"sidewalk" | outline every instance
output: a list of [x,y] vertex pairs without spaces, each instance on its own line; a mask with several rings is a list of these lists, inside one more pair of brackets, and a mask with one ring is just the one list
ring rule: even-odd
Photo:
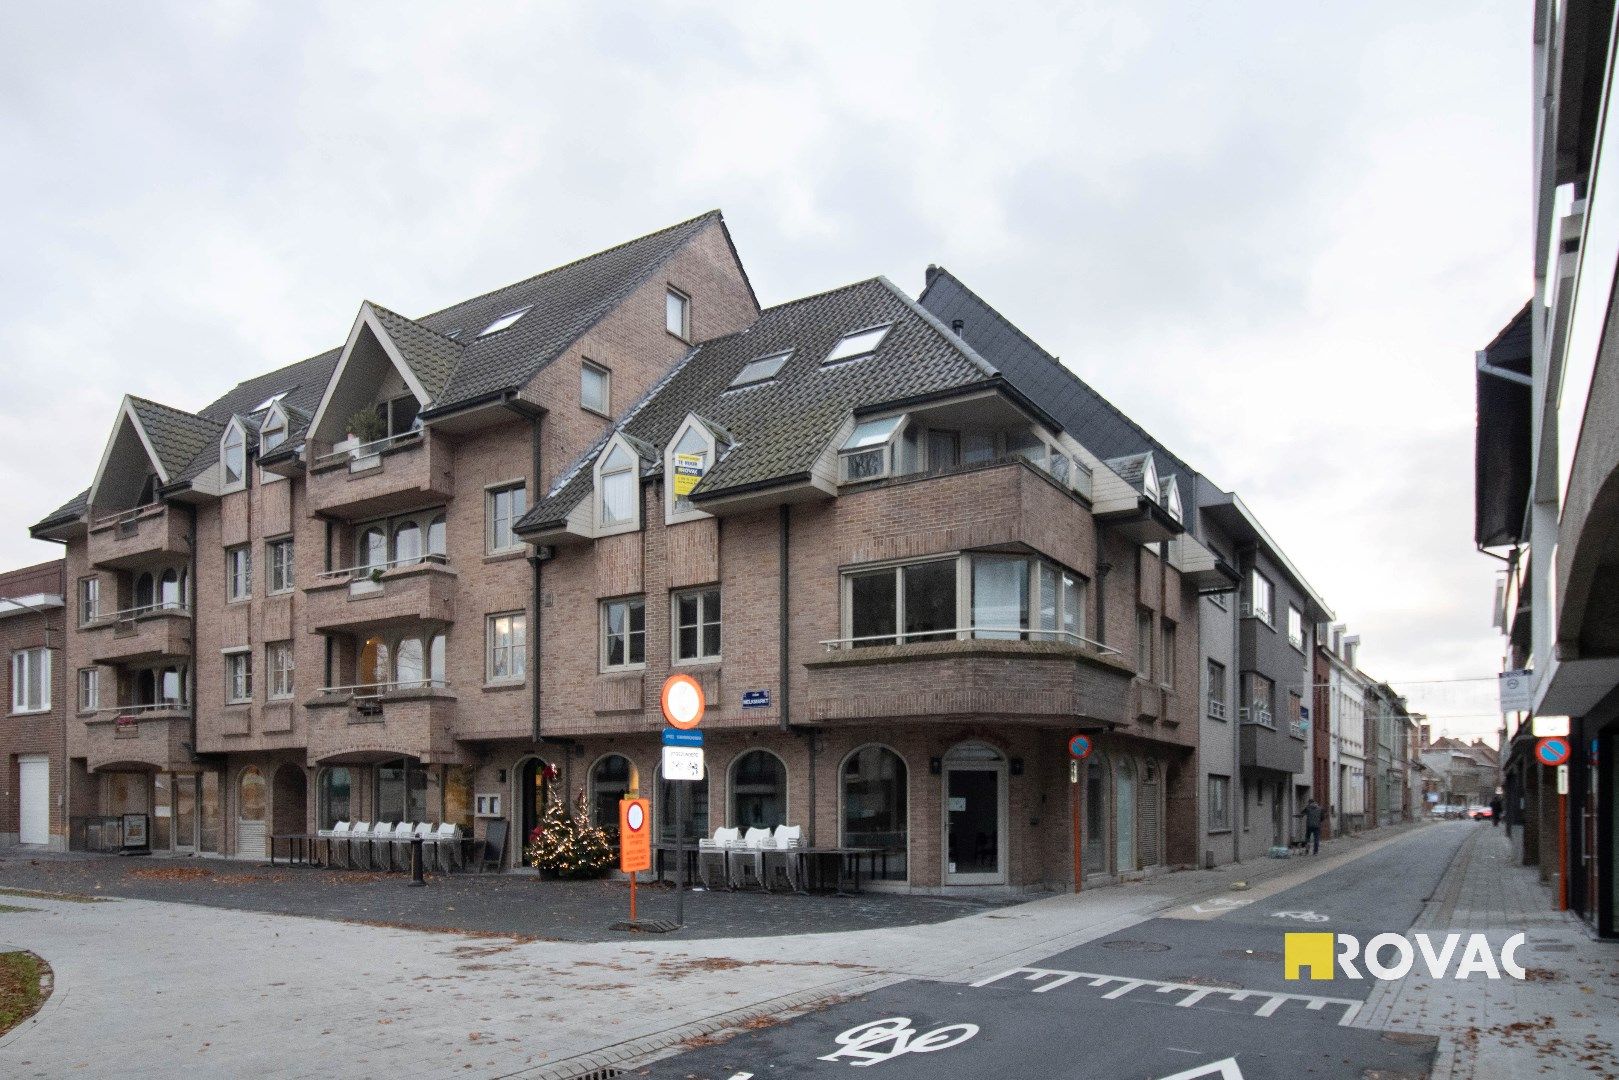
[[1496,947],[1518,932],[1528,935],[1516,958],[1527,971],[1527,980],[1450,979],[1434,982],[1423,971],[1375,989],[1355,1026],[1439,1035],[1442,1041],[1432,1080],[1509,1080],[1537,1076],[1619,1076],[1614,1017],[1619,1014],[1619,943],[1596,941],[1573,915],[1555,911],[1553,894],[1539,883],[1534,869],[1516,865],[1503,831],[1483,825],[1458,853],[1413,933],[1483,932]]
[[13,1076],[111,1076],[139,1074],[305,1076],[405,1074],[415,1077],[571,1077],[636,1058],[756,1018],[778,1019],[784,1012],[907,978],[960,979],[1025,963],[1129,927],[1170,908],[1229,892],[1235,880],[1257,885],[1304,879],[1406,834],[1398,828],[1324,845],[1322,859],[1265,860],[1220,870],[1171,873],[1146,882],[1053,896],[935,924],[860,931],[696,940],[633,937],[614,942],[528,940],[506,935],[427,932],[268,913],[129,899],[84,903],[29,897],[8,901],[35,910],[0,915],[0,947],[31,948],[53,965],[56,991],[38,1016],[0,1040],[0,1073]]

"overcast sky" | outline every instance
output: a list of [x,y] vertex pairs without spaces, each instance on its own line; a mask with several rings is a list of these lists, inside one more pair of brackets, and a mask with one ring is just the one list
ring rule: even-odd
[[1493,732],[1493,685],[1449,681],[1495,672],[1501,649],[1488,621],[1493,565],[1471,547],[1473,356],[1522,305],[1529,282],[1530,6],[1521,2],[1340,4],[1154,4],[867,3],[848,4],[31,4],[6,9],[7,64],[0,66],[0,190],[7,220],[0,252],[0,477],[9,495],[0,561],[9,566],[59,555],[25,528],[88,485],[125,391],[195,410],[241,379],[338,345],[366,297],[409,314],[425,312],[718,206],[765,304],[882,273],[915,294],[928,262],[946,265],[1194,466],[1242,496],[1363,644],[1362,668],[1402,684],[1450,733]]

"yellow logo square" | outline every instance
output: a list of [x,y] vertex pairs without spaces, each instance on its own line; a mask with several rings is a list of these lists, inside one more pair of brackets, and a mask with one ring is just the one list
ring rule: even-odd
[[1286,933],[1284,947],[1284,966],[1285,978],[1292,980],[1305,978],[1300,969],[1307,967],[1311,970],[1309,977],[1312,981],[1331,981],[1334,977],[1335,934],[1331,933]]

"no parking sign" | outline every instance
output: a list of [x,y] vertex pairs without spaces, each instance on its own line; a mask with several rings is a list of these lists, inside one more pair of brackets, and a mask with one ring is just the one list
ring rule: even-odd
[[1547,766],[1559,766],[1565,764],[1568,760],[1570,752],[1569,740],[1565,737],[1548,737],[1537,740],[1535,748],[1535,754],[1538,761]]
[[1093,743],[1090,736],[1083,734],[1075,734],[1068,743],[1068,750],[1072,758],[1077,761],[1085,760],[1092,753]]

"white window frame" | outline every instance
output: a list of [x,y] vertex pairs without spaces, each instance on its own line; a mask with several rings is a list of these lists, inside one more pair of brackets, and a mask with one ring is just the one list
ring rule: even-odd
[[86,626],[100,617],[99,576],[88,576],[79,579],[78,596],[78,604],[79,626]]
[[99,692],[99,668],[92,667],[78,669],[77,691],[78,697],[78,708],[81,713],[95,712],[100,707]]
[[[641,457],[634,447],[620,435],[615,435],[604,446],[593,467],[592,514],[597,536],[606,536],[639,531],[642,525]],[[631,484],[631,517],[626,522],[606,522],[603,480],[604,468],[611,457],[619,449],[629,456]]]
[[506,312],[493,320],[478,334],[479,339],[508,329],[515,324],[531,309],[532,305]]
[[[665,308],[665,328],[667,332],[683,341],[691,342],[691,311],[692,303],[690,295],[670,284],[666,287]],[[677,329],[670,325],[670,300],[679,300],[679,322],[681,326]]]
[[[245,490],[247,477],[247,444],[245,428],[238,417],[233,416],[227,424],[220,441],[220,464],[221,490],[226,492]],[[240,456],[236,470],[237,476],[232,477],[232,455]]]
[[261,455],[273,451],[285,443],[289,433],[289,421],[278,399],[270,404],[265,418],[260,428],[259,442]]
[[[527,485],[525,481],[516,480],[489,486],[485,490],[486,530],[486,553],[492,555],[504,554],[523,550],[523,541],[515,532],[515,524],[528,509]],[[506,530],[511,542],[504,546],[498,543],[500,536],[499,497],[517,492],[522,492],[523,505],[521,509],[516,508],[514,502],[508,514]]]
[[[890,644],[903,645],[929,641],[974,639],[975,634],[986,640],[1008,639],[1070,643],[1064,617],[1071,609],[1074,613],[1072,634],[1086,641],[1090,580],[1076,571],[1034,554],[1014,553],[1003,557],[1021,559],[1028,564],[1027,598],[1028,602],[1027,625],[1015,631],[974,629],[973,577],[974,559],[999,557],[1001,553],[948,551],[910,559],[876,562],[844,568],[840,576],[840,632],[851,647],[861,647],[854,641],[853,581],[862,575],[893,570],[895,574],[895,634]],[[908,568],[945,561],[954,561],[956,574],[956,632],[914,631],[906,634],[905,575]],[[1056,588],[1056,631],[1047,630],[1041,625],[1045,575],[1042,570],[1049,569]]]
[[886,340],[894,325],[890,322],[872,325],[844,334],[834,345],[822,362],[822,366],[833,366],[862,360],[873,356]]
[[[644,595],[634,595],[602,600],[599,605],[599,670],[603,672],[641,670],[646,667],[646,648],[647,626]],[[607,659],[608,655],[609,625],[608,613],[611,608],[620,605],[625,607],[624,653],[625,663],[610,666]],[[633,636],[629,615],[631,610],[639,604],[643,612],[642,645],[642,659],[636,662],[629,659],[631,653],[630,644]]]
[[[701,587],[678,590],[671,594],[670,632],[670,649],[672,663],[678,666],[721,663],[724,648],[723,605],[720,586],[716,584]],[[697,600],[697,654],[686,658],[680,655],[680,632],[684,625],[680,620],[680,601],[694,596]],[[720,651],[710,654],[704,652],[705,628],[711,625],[717,627],[720,635]],[[710,594],[719,610],[718,618],[709,619],[709,598]]]
[[[51,695],[52,661],[49,648],[41,646],[13,651],[12,657],[12,713],[22,715],[50,712],[52,706]],[[31,704],[28,700],[28,682],[32,672],[37,670],[40,675],[39,682],[41,697],[38,703]]]
[[[265,541],[266,554],[267,593],[273,595],[291,592],[295,586],[294,568],[295,544],[292,535]],[[278,585],[278,555],[283,549],[287,552],[285,559],[280,561],[279,571],[283,581]]]
[[[1245,614],[1258,619],[1274,629],[1274,583],[1256,568],[1250,570],[1248,592]],[[1264,585],[1265,603],[1262,608],[1257,601],[1257,586],[1261,581]]]
[[[225,550],[226,568],[226,586],[227,602],[234,603],[252,599],[252,554],[251,545],[244,544],[230,547]],[[239,556],[242,563],[242,572],[238,573],[235,564]]]
[[253,699],[252,651],[250,647],[235,647],[222,650],[224,675],[224,697],[226,705],[250,704]]
[[[527,657],[527,612],[522,610],[491,613],[486,618],[486,683],[491,685],[522,684],[526,679]],[[503,621],[507,626],[508,644],[499,645],[500,625]],[[506,670],[504,674],[496,674],[497,663],[504,658]],[[424,659],[424,665],[431,670],[431,658],[428,654]],[[427,642],[428,653],[431,653],[431,637]],[[520,628],[522,641],[517,640]]]
[[[857,418],[849,434],[843,441],[838,450],[838,475],[840,484],[866,483],[889,478],[898,474],[897,450],[912,419],[907,413],[899,416],[884,416]],[[856,447],[849,447],[856,434],[862,426],[887,422],[898,421],[882,441]],[[850,460],[881,452],[883,463],[882,472],[851,478],[848,465]]]
[[1305,652],[1306,642],[1303,614],[1298,608],[1290,603],[1288,607],[1288,621],[1287,630],[1289,642],[1293,647],[1301,652]]
[[[268,700],[285,700],[294,697],[295,659],[292,641],[288,640],[267,642],[265,667],[267,675],[266,690]],[[284,657],[284,664],[277,661]]]
[[727,390],[741,389],[765,384],[773,381],[793,354],[793,349],[762,356],[745,364],[727,386]]
[[[611,413],[611,369],[587,359],[583,359],[581,365],[580,404],[584,410],[608,417]],[[586,377],[592,374],[599,376],[602,390],[600,404],[594,404],[586,400]]]
[[664,504],[666,524],[706,518],[711,515],[693,506],[677,507],[675,461],[676,449],[689,431],[695,431],[706,444],[704,452],[704,476],[712,469],[717,457],[717,439],[707,426],[690,413],[673,435],[664,452]]

